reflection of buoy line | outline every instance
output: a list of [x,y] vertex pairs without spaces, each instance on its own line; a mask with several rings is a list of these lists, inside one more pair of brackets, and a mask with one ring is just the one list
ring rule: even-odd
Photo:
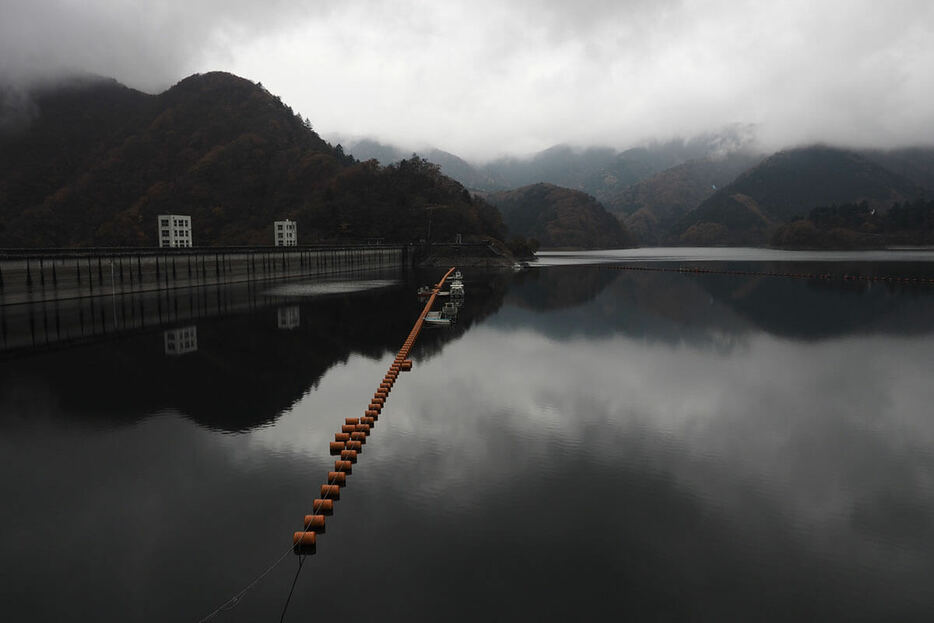
[[618,265],[606,267],[610,269],[637,271],[712,274],[719,274],[739,276],[755,276],[780,277],[801,279],[831,281],[835,280],[896,283],[934,285],[934,278],[867,275],[846,273],[842,274],[824,273],[803,273],[763,271],[718,270],[693,267],[682,267],[674,268],[639,266]]
[[333,501],[339,500],[341,488],[346,486],[346,478],[352,473],[352,469],[378,419],[390,392],[401,372],[411,370],[412,362],[407,357],[443,284],[456,268],[452,267],[432,289],[426,304],[366,409],[362,418],[346,418],[341,430],[329,444],[330,455],[340,455],[340,460],[335,461],[335,471],[328,472],[327,484],[321,485],[321,497],[313,501],[311,515],[306,515],[303,530],[293,533],[293,545],[295,553],[301,555],[313,554],[316,550],[317,534],[323,533],[325,524],[324,515],[333,513]]
[[[329,443],[330,455],[339,455],[339,459],[335,461],[334,470],[328,472],[327,483],[320,486],[320,497],[313,500],[311,513],[303,517],[303,529],[293,533],[292,544],[287,551],[242,589],[198,622],[203,623],[212,619],[222,612],[236,607],[245,594],[253,588],[291,553],[299,554],[299,568],[291,586],[293,591],[305,557],[316,552],[317,535],[325,533],[326,527],[325,517],[333,514],[335,501],[340,499],[341,488],[346,486],[347,477],[352,474],[353,466],[363,451],[363,446],[375,425],[399,374],[412,369],[412,361],[408,359],[409,353],[424,325],[425,319],[445,281],[456,270],[452,266],[432,289],[430,297],[366,409],[362,418],[346,418],[340,432],[335,434],[335,440]],[[285,605],[287,609],[291,596],[291,591]]]

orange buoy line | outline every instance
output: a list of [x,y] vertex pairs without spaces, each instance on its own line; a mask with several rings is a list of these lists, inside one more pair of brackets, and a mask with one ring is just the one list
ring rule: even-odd
[[411,370],[413,363],[407,358],[424,324],[424,320],[431,309],[441,288],[456,267],[451,267],[434,287],[427,302],[365,410],[362,418],[346,418],[340,430],[329,444],[329,453],[341,457],[334,463],[334,471],[329,471],[326,484],[321,485],[319,498],[314,499],[311,514],[303,516],[303,530],[293,533],[293,551],[300,555],[314,554],[316,550],[317,535],[325,533],[325,515],[333,515],[334,503],[340,499],[341,488],[346,487],[347,477],[352,474],[353,468],[384,407],[389,394],[401,372]]
[[879,282],[930,285],[934,285],[934,278],[922,277],[906,277],[867,275],[846,273],[842,274],[824,273],[804,273],[761,271],[718,270],[689,267],[668,268],[660,267],[618,265],[607,267],[616,270],[710,274],[720,274],[742,276],[757,276],[780,277],[814,280],[833,280]]

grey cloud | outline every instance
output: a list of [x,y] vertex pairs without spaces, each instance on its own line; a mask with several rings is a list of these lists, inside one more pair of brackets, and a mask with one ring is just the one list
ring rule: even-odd
[[926,0],[893,0],[884,4],[862,0],[791,0],[782,3],[674,0],[581,0],[454,1],[448,2],[353,0],[342,2],[232,1],[132,3],[0,0],[0,77],[36,77],[74,68],[116,78],[132,87],[155,92],[196,71],[227,70],[261,82],[324,131],[368,136],[399,144],[431,144],[477,161],[500,154],[536,151],[558,143],[626,147],[654,139],[685,138],[737,124],[755,128],[762,148],[771,149],[816,141],[855,146],[893,146],[934,142],[934,4]]
[[326,15],[333,3],[241,0],[182,2],[167,0],[152,2],[120,2],[93,0],[77,3],[66,0],[0,0],[0,78],[7,82],[20,83],[54,79],[64,74],[91,73],[114,78],[130,86],[151,92],[162,90],[195,70],[206,54],[222,58],[227,56],[227,49],[247,40],[282,29],[299,17]]

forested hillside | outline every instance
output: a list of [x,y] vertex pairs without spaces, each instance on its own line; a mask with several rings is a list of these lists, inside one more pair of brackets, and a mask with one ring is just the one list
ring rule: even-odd
[[893,202],[917,198],[924,190],[911,181],[854,152],[822,146],[816,146],[779,152],[742,174],[732,183],[720,189],[677,223],[671,233],[672,242],[683,244],[759,245],[766,244],[776,229],[782,224],[805,215],[815,207],[837,204],[865,202],[870,208],[885,209]]
[[607,203],[607,209],[621,217],[631,232],[646,246],[662,244],[680,218],[695,208],[720,188],[731,182],[740,174],[761,160],[761,156],[750,152],[735,152],[721,156],[692,160],[661,172],[634,184],[615,194]]
[[426,238],[430,207],[434,240],[452,239],[455,235],[505,237],[499,211],[482,200],[471,196],[461,184],[441,174],[437,166],[415,157],[384,168],[374,161],[359,162],[322,140],[303,119],[259,85],[223,72],[191,76],[160,95],[147,95],[108,80],[86,79],[32,92],[33,116],[29,124],[8,129],[0,138],[0,246],[156,245],[156,214],[164,213],[191,214],[196,245],[271,244],[272,221],[288,217],[298,222],[301,243],[379,237],[395,242]]
[[896,203],[885,210],[872,208],[867,202],[819,207],[811,210],[805,218],[796,219],[778,228],[772,236],[770,242],[772,246],[788,248],[833,249],[855,249],[902,245],[934,245],[934,201],[919,199],[912,202]]
[[542,247],[605,248],[618,248],[634,246],[636,242],[621,223],[604,209],[595,199],[585,193],[549,184],[535,184],[514,190],[489,194],[488,199],[499,208],[511,233],[538,241]]

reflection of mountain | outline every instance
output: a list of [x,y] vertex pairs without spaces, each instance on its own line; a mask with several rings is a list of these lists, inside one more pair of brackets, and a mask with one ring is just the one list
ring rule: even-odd
[[[288,331],[280,330],[278,308],[268,307],[248,313],[197,321],[197,350],[178,356],[166,356],[162,329],[109,342],[101,341],[51,353],[42,353],[0,363],[0,395],[14,396],[19,386],[32,386],[55,398],[65,410],[88,416],[124,420],[139,419],[163,410],[176,409],[203,426],[229,431],[242,431],[269,423],[313,387],[330,368],[356,353],[376,358],[395,351],[404,339],[422,306],[414,297],[414,283],[347,296],[318,298],[299,303],[301,323]],[[501,286],[497,289],[473,288],[455,331],[423,332],[414,352],[435,351],[462,335],[475,319],[496,310],[502,301]]]
[[[627,272],[596,266],[565,266],[542,269],[538,278],[528,277],[522,285],[511,290],[506,300],[516,306],[504,309],[495,319],[501,326],[534,328],[560,340],[583,336],[592,338],[609,336],[617,333],[639,338],[676,344],[682,342],[731,349],[737,336],[748,332],[748,324],[729,309],[715,303],[703,289],[677,274]],[[534,314],[516,308],[536,310]],[[539,312],[544,308],[550,310],[545,315]],[[548,300],[562,303],[549,305]]]
[[[934,289],[927,287],[872,284],[864,282],[812,281],[774,277],[740,277],[724,275],[698,275],[697,281],[712,297],[767,332],[786,337],[808,339],[822,339],[856,333],[880,333],[900,335],[915,335],[934,331]],[[769,262],[752,268],[748,265],[729,265],[727,269],[812,273],[831,272],[838,274],[867,272],[867,266],[858,264],[796,264],[792,266]],[[885,274],[906,275],[917,269],[917,265],[891,263],[884,268]]]
[[[934,288],[858,284],[851,282],[811,282],[789,278],[616,271],[605,267],[587,266],[546,267],[519,280],[507,295],[508,306],[494,320],[499,326],[534,328],[558,339],[579,336],[603,336],[615,333],[674,343],[708,344],[718,348],[733,348],[737,339],[756,329],[780,336],[804,339],[825,339],[859,332],[911,335],[934,331]],[[867,266],[840,264],[818,266],[767,264],[712,263],[716,269],[846,273],[867,272]],[[912,266],[886,265],[886,272],[906,274]],[[519,308],[551,313],[529,313]]]
[[544,311],[577,306],[592,300],[610,284],[616,275],[608,270],[597,270],[589,266],[573,266],[555,270],[534,270],[523,273],[517,276],[507,295],[507,300],[517,305],[538,311]]

